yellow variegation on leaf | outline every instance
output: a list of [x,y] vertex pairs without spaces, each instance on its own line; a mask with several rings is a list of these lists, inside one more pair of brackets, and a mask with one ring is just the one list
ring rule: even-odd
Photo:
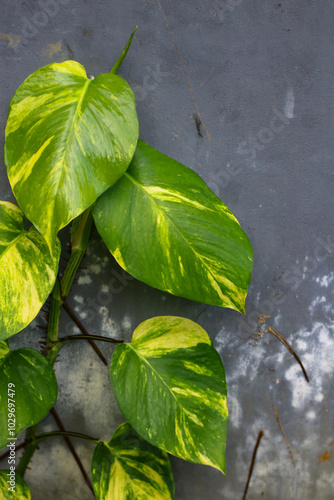
[[94,490],[97,500],[172,500],[174,496],[174,482],[170,462],[167,454],[150,444],[139,436],[135,430],[128,423],[124,423],[117,429],[109,442],[100,442],[95,449],[92,461],[91,471]]
[[185,298],[214,305],[228,307],[243,312],[253,264],[253,253],[249,240],[235,217],[225,204],[212,192],[195,172],[140,141],[129,169],[116,184],[100,197],[93,208],[93,215],[98,230],[108,248],[122,268],[136,278],[154,287]]
[[1,201],[0,206],[0,340],[8,338],[25,328],[36,316],[45,302],[52,289],[56,279],[61,249],[59,240],[57,238],[52,255],[42,235],[33,227],[27,232],[24,228],[24,215],[20,209],[11,203]]
[[50,64],[38,70],[28,77],[18,89],[11,102],[6,129],[5,150],[5,161],[10,182],[19,205],[28,217],[44,236],[52,250],[57,232],[94,203],[98,196],[115,183],[127,169],[135,150],[138,137],[138,121],[136,112],[134,95],[129,85],[120,77],[112,73],[102,74],[94,78],[88,78],[84,67],[75,61],[67,61]]
[[209,465],[225,472],[225,451],[228,416],[225,375],[223,364],[208,335],[199,325],[190,320],[177,317],[165,316],[150,319],[139,325],[133,334],[132,342],[122,344],[115,350],[111,364],[111,378],[117,403],[125,417],[139,434],[150,443],[167,452],[191,462]]
[[[7,470],[0,470],[0,500],[31,500],[31,494],[28,486],[22,477],[15,471],[13,476],[13,471]],[[11,484],[14,483],[14,486]]]

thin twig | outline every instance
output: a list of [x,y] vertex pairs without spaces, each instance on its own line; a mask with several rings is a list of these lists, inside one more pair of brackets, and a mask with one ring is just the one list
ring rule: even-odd
[[[71,318],[75,323],[84,335],[89,336],[91,336],[90,335],[75,313],[71,308],[66,301],[63,301],[63,306],[66,311]],[[108,363],[106,359],[94,341],[90,339],[88,339],[89,342],[102,361],[108,367]]]
[[[69,437],[68,436],[64,436],[65,441],[73,456],[79,468],[86,483],[92,492],[94,493],[93,487],[89,478],[78,455],[77,454],[75,449]],[[64,426],[54,406],[51,410],[51,414],[52,414],[58,426],[61,431],[66,431]]]
[[257,323],[262,324],[266,323],[265,322],[265,318],[266,319],[271,317],[271,315],[258,314],[257,317]]
[[180,52],[176,43],[173,36],[168,24],[167,18],[159,0],[157,0],[157,2],[163,15],[166,26],[173,43],[180,59],[186,74],[188,81],[188,83],[193,101],[199,118],[206,132],[210,144],[211,150],[212,148],[210,135],[206,126],[202,118],[196,102],[191,83],[190,77],[188,73],[187,69]]
[[245,500],[246,498],[250,482],[255,464],[256,456],[261,440],[264,435],[264,433],[262,429],[261,429],[258,435],[258,436],[253,453],[252,459],[248,475],[247,481],[244,492],[242,500]]
[[279,417],[277,410],[275,406],[273,406],[274,411],[276,416],[277,421],[284,438],[286,444],[293,464],[295,463],[292,451],[289,444],[287,437],[285,433]]
[[252,331],[249,333],[257,335],[261,338],[263,338],[263,334],[262,333],[261,328],[262,327],[258,326],[258,331],[256,332]]
[[309,382],[309,378],[307,373],[304,367],[302,362],[297,354],[287,341],[285,340],[283,336],[276,331],[272,326],[268,326],[267,330],[264,332],[266,333],[268,332],[274,334],[285,346],[289,351],[295,358],[301,367],[302,370],[305,378],[307,382]]

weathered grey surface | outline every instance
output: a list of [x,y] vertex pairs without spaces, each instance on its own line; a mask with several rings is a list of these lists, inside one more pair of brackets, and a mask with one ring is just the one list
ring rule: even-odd
[[[260,428],[266,432],[259,450],[248,499],[325,500],[334,498],[333,393],[334,387],[333,294],[334,288],[333,247],[333,130],[334,6],[331,0],[292,0],[279,3],[273,0],[214,0],[178,2],[162,0],[169,25],[187,67],[198,107],[211,137],[212,151],[202,126],[200,138],[194,117],[195,110],[187,79],[156,0],[95,0],[58,0],[59,10],[33,33],[27,31],[25,18],[43,24],[41,2],[1,0],[0,41],[1,48],[0,99],[1,128],[3,133],[10,98],[26,76],[46,63],[74,58],[85,66],[89,74],[97,75],[110,69],[136,23],[139,27],[133,45],[120,72],[136,90],[142,139],[197,171],[234,212],[251,239],[255,254],[254,274],[247,302],[248,315],[243,318],[237,313],[168,296],[131,279],[123,286],[113,272],[121,272],[95,233],[84,266],[70,300],[91,332],[130,338],[132,329],[145,319],[160,314],[182,315],[198,321],[210,334],[224,361],[229,385],[230,419],[226,478],[217,471],[173,459],[177,500],[241,499],[255,442]],[[108,439],[122,419],[113,397],[107,370],[85,342],[64,348],[57,369],[60,393],[57,408],[67,428]],[[62,440],[42,443],[26,476],[34,500],[73,499],[87,500],[92,498]],[[270,313],[269,323],[290,341],[302,358],[311,380],[307,384],[297,363],[280,342],[265,344],[274,337],[267,333],[261,342],[247,338],[255,326],[256,313]],[[11,345],[35,345],[40,334],[35,322],[11,341]],[[275,404],[296,460],[293,467],[273,410]],[[93,447],[78,441],[77,450],[88,470]],[[12,199],[2,158],[0,199]],[[65,312],[62,318],[62,331],[71,326]],[[55,428],[53,420],[48,417],[43,429]],[[109,295],[96,297],[103,284]],[[113,348],[101,346],[109,360]],[[272,120],[278,114],[283,121]],[[66,230],[61,239],[67,240]]]

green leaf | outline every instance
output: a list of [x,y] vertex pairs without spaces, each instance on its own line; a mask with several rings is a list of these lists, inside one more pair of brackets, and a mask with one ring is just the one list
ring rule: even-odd
[[[57,381],[53,370],[47,359],[40,353],[34,349],[26,348],[22,348],[14,351],[8,350],[3,356],[3,350],[0,359],[0,427],[1,431],[0,440],[0,449],[8,443],[8,438],[16,437],[22,431],[27,428],[36,424],[45,418],[57,399]],[[12,420],[8,418],[9,408],[9,399],[14,400],[15,408],[15,424],[14,428],[8,428],[8,423],[12,424]],[[8,429],[13,431],[14,435],[8,435]],[[11,397],[9,390],[15,392]]]
[[174,481],[168,455],[150,444],[140,437],[127,422],[117,428],[110,442],[100,442],[94,452],[91,469],[93,486],[97,500],[171,500],[174,496]]
[[98,230],[106,245],[117,261],[128,273],[151,286],[178,296],[205,303],[232,308],[244,313],[244,304],[250,280],[253,263],[253,252],[248,239],[234,216],[197,174],[188,168],[155,150],[140,140],[130,167],[120,180],[98,200],[93,209],[93,215]]
[[0,473],[0,500],[31,500],[31,494],[27,484],[24,480],[19,474],[15,472],[15,479],[15,483],[14,487],[11,483],[10,470],[2,470]]
[[115,351],[111,363],[111,379],[118,405],[128,421],[141,436],[155,446],[188,461],[213,466],[225,473],[225,453],[228,412],[226,398],[226,386],[224,369],[220,357],[206,332],[197,324],[187,319],[177,317],[167,316],[153,318],[144,322],[134,331],[132,342],[120,345]]
[[19,88],[11,101],[6,130],[5,153],[5,161],[10,182],[19,205],[28,217],[41,232],[52,249],[57,232],[94,203],[98,196],[115,183],[127,169],[135,150],[138,137],[138,123],[133,92],[125,80],[114,74],[102,74],[94,79],[88,79],[84,67],[75,61],[68,61],[61,63],[53,63],[38,70],[28,77]]
[[24,231],[24,216],[21,210],[10,202],[0,202],[0,340],[8,338],[25,328],[37,315],[52,289],[56,279],[61,248],[58,238],[52,256],[44,239],[34,227],[28,231]]

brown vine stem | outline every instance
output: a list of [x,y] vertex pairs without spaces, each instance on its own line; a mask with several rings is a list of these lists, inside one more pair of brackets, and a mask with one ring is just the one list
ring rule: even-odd
[[285,346],[289,351],[295,358],[299,364],[303,372],[305,378],[308,383],[310,381],[307,373],[301,360],[297,354],[294,350],[281,334],[278,333],[272,326],[268,326],[267,331],[266,329],[264,333],[271,333],[275,335]]
[[254,449],[252,457],[252,459],[250,467],[246,484],[242,500],[245,500],[246,498],[249,486],[253,471],[256,459],[257,452],[262,438],[264,434],[263,430],[261,429],[258,435],[258,436]]
[[[76,451],[72,442],[69,437],[70,436],[64,436],[64,439],[76,462],[78,466],[85,481],[92,492],[94,493],[93,487],[88,475],[85,470],[83,465]],[[51,410],[51,414],[52,414],[61,432],[66,432],[65,428],[54,406]]]
[[78,317],[66,301],[63,301],[63,306],[65,310],[84,335],[89,338],[87,338],[86,338],[97,354],[105,365],[108,366],[108,363],[106,359],[98,347],[93,339],[94,338],[90,339],[89,337],[93,337],[86,329]]
[[180,59],[188,80],[188,84],[190,89],[191,94],[194,104],[196,110],[199,118],[205,130],[210,144],[211,149],[212,151],[212,147],[210,135],[206,126],[203,120],[197,105],[192,87],[190,77],[187,69],[183,59],[174,38],[169,26],[165,13],[159,0],[157,0],[157,2],[161,11],[163,15],[166,26],[169,34]]

